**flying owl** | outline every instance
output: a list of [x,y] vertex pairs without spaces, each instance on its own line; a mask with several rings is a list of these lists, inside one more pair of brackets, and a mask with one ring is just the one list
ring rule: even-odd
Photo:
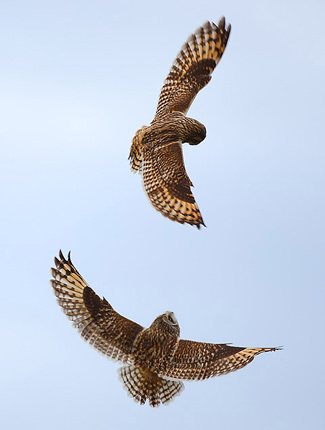
[[191,191],[192,183],[185,169],[182,150],[182,143],[197,145],[206,138],[206,130],[204,125],[194,119],[186,117],[187,112],[198,92],[210,81],[212,73],[222,56],[226,47],[231,28],[230,24],[225,29],[225,18],[223,17],[219,22],[218,26],[213,23],[207,22],[189,37],[176,58],[165,81],[161,91],[155,116],[150,126],[144,126],[137,131],[133,139],[129,157],[132,171],[142,173],[145,191],[152,205],[165,216],[172,220],[197,226],[205,225],[197,204]]
[[88,285],[71,262],[70,252],[66,260],[60,250],[59,259],[55,258],[55,264],[56,268],[52,268],[52,278],[51,283],[58,302],[65,313],[78,329],[82,337],[102,353],[112,359],[122,362],[126,365],[119,369],[119,375],[125,387],[134,400],[143,405],[148,398],[150,406],[155,407],[161,403],[165,404],[182,391],[184,387],[182,380],[200,380],[229,373],[245,366],[253,360],[255,356],[265,352],[274,351],[282,348],[254,348],[236,347],[225,344],[213,344],[180,339],[180,328],[173,312],[166,312],[155,319],[148,329],[118,314],[105,298],[101,299]]

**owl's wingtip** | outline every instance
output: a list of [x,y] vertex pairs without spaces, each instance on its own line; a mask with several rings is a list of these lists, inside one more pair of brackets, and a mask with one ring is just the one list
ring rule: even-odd
[[68,253],[68,261],[71,265],[72,264],[71,257],[71,249]]
[[226,17],[222,16],[219,21],[218,26],[220,29],[225,29],[225,18]]
[[228,33],[228,37],[229,36],[231,29],[231,25],[229,22],[226,29],[226,20],[224,16],[219,20],[219,21],[218,25],[219,29],[220,29],[227,32],[225,33]]
[[207,228],[207,227],[203,221],[203,220],[197,224],[196,225],[197,229],[200,230],[202,225],[204,227]]

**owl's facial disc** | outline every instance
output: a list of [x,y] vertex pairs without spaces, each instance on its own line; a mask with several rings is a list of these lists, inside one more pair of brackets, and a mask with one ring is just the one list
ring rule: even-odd
[[164,317],[164,320],[168,323],[172,325],[178,325],[177,319],[176,318],[173,312],[169,312],[169,311],[165,313],[163,319]]

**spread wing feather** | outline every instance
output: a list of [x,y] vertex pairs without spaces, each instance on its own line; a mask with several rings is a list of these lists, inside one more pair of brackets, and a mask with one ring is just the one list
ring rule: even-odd
[[175,60],[165,81],[160,94],[155,118],[159,117],[173,111],[179,111],[186,114],[189,108],[197,94],[211,79],[211,75],[221,58],[226,47],[231,28],[230,24],[225,29],[225,18],[223,17],[219,22],[218,26],[213,23],[207,22],[193,34],[189,38],[180,51]]
[[200,380],[215,376],[223,375],[237,370],[242,368],[251,362],[255,356],[265,352],[275,351],[282,348],[253,348],[237,347],[226,344],[217,344],[198,342],[186,340],[180,340],[178,347],[166,372],[162,376],[175,379],[190,380]]
[[69,319],[73,321],[74,325],[79,331],[82,337],[102,353],[113,359],[132,364],[131,354],[134,341],[139,332],[143,330],[142,326],[122,316],[114,310],[105,298],[101,299],[88,285],[71,262],[70,253],[67,260],[60,250],[59,255],[59,259],[55,258],[55,264],[56,268],[52,268],[52,275],[51,284],[53,288],[59,304]]
[[204,224],[201,214],[190,188],[193,185],[186,172],[183,157],[181,142],[172,142],[163,146],[143,146],[142,171],[144,188],[149,199],[153,206],[165,216],[180,223],[188,223],[199,227]]

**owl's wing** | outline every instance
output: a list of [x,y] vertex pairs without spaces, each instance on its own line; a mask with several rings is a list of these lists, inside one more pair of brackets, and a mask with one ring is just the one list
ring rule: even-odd
[[156,118],[167,113],[174,111],[179,111],[186,114],[197,93],[210,81],[212,73],[222,56],[226,47],[231,28],[230,24],[225,29],[225,18],[223,17],[219,22],[218,26],[213,23],[207,22],[193,34],[189,38],[180,51],[175,60],[165,81],[160,94],[156,114]]
[[199,209],[191,191],[192,183],[186,172],[184,164],[181,142],[172,142],[163,146],[153,145],[143,146],[143,153],[142,172],[145,191],[152,205],[165,216],[180,223],[187,223],[191,225],[196,225],[199,229],[201,225],[205,225]]
[[163,376],[175,379],[194,380],[200,380],[215,376],[219,376],[242,368],[251,362],[255,356],[265,352],[274,351],[282,348],[253,348],[235,347],[228,344],[217,344],[198,342],[186,340],[180,340],[178,347],[168,368],[164,374],[159,376]]
[[55,258],[55,264],[56,268],[52,268],[52,276],[51,283],[58,302],[69,319],[73,321],[74,325],[79,331],[82,337],[102,353],[113,359],[121,361],[125,363],[132,363],[131,357],[132,347],[135,339],[139,332],[143,330],[142,326],[118,314],[106,300],[105,298],[101,299],[88,285],[71,262],[70,252],[66,260],[61,251],[59,253],[59,259]]

